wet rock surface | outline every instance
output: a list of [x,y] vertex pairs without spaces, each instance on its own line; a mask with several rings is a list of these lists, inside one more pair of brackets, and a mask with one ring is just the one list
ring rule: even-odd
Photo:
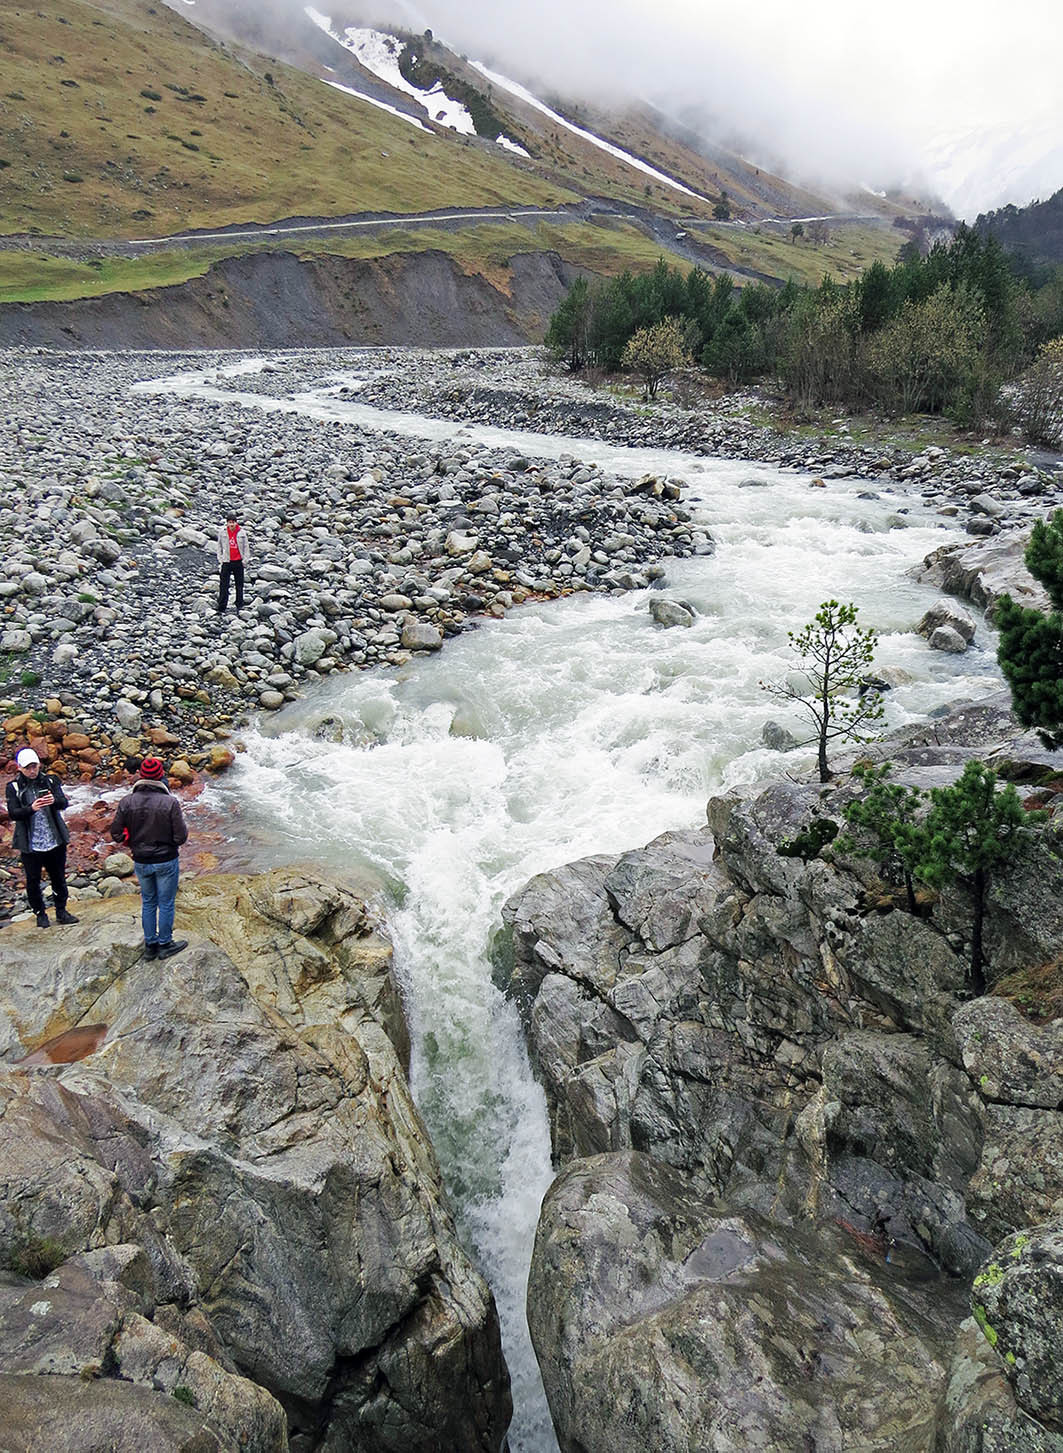
[[914,1452],[932,1448],[953,1315],[962,1315],[958,1296],[933,1280],[912,1282],[839,1226],[820,1234],[772,1223],[753,1213],[732,1214],[691,1194],[687,1178],[650,1158],[629,1152],[578,1161],[554,1182],[543,1209],[533,1263],[529,1318],[563,1449],[661,1450],[850,1448]]
[[[294,869],[252,878],[219,876],[181,889],[176,926],[190,946],[164,966],[143,961],[136,907],[112,902],[90,907],[76,933],[53,945],[17,925],[3,931],[2,953],[11,971],[0,1005],[0,1378],[25,1439],[12,1447],[299,1450],[344,1445],[376,1450],[499,1449],[509,1418],[509,1394],[493,1300],[458,1241],[430,1145],[402,1069],[409,1044],[385,941],[373,931],[358,895],[342,885]],[[51,1407],[96,1430],[97,1442],[48,1441]]]
[[[785,782],[736,790],[709,803],[709,830],[668,834],[638,852],[583,860],[534,879],[506,905],[496,971],[518,999],[547,1096],[560,1177],[545,1205],[529,1292],[530,1317],[563,1449],[667,1446],[791,1448],[856,1444],[845,1417],[863,1418],[860,1447],[949,1449],[1058,1446],[1058,1411],[1045,1388],[1057,1321],[1058,1227],[1063,1208],[1058,1022],[1034,1026],[1001,998],[971,999],[966,977],[971,908],[962,888],[942,893],[927,919],[891,906],[903,899],[874,862],[830,850],[807,864],[775,850],[818,815],[838,817],[853,785]],[[814,1330],[778,1334],[785,1313],[774,1306],[759,1329],[749,1322],[754,1288],[740,1275],[741,1297],[685,1279],[693,1255],[660,1209],[678,1203],[714,1236],[724,1217],[738,1218],[747,1245],[767,1233],[791,1290],[803,1284],[789,1259],[804,1236],[825,1260],[809,1278],[829,1300],[839,1231],[902,1298],[915,1298],[937,1327],[921,1350],[920,1421],[908,1421],[914,1384],[893,1381],[906,1358],[882,1345],[868,1403],[834,1397],[836,1312],[821,1307]],[[1051,826],[1034,838],[989,892],[986,946],[995,975],[1057,958],[1063,929],[1055,907],[1059,838]],[[927,727],[906,729],[871,752],[895,761],[895,780],[921,785],[954,780],[972,754],[1038,770],[1042,748],[992,699]],[[979,1284],[1006,1285],[993,1266],[1016,1267],[992,1314],[1007,1319],[1015,1363],[1003,1365],[1003,1331],[990,1337],[988,1366],[976,1365],[960,1330],[963,1298],[975,1277],[975,1315],[997,1328]],[[793,1394],[757,1403],[760,1387],[794,1383],[773,1360],[793,1343],[814,1363],[808,1408]],[[604,1248],[610,1237],[633,1250],[639,1273],[610,1268]],[[912,1321],[895,1310],[867,1314],[880,1328]],[[837,1290],[837,1304],[856,1314],[862,1296]],[[741,1436],[727,1418],[745,1406],[749,1419]],[[698,1391],[723,1379],[719,1401]],[[749,1393],[738,1369],[758,1369]]]

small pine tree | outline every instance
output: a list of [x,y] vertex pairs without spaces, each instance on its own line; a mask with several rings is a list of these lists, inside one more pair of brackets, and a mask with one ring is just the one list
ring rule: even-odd
[[544,342],[548,350],[559,360],[564,360],[570,370],[576,373],[582,369],[587,359],[592,308],[593,302],[588,281],[585,277],[579,277],[573,283],[568,293],[551,319]]
[[[889,781],[893,764],[885,761],[880,767],[857,765],[853,773],[865,790],[863,796],[846,804],[843,813],[848,825],[875,842],[884,868],[903,877],[908,911],[915,915],[918,910],[912,877],[924,854],[923,830],[916,817],[926,795],[918,789]],[[837,841],[842,852],[860,852],[859,841],[847,834]]]
[[1050,520],[1036,522],[1024,557],[1029,570],[1044,586],[1053,608],[1049,613],[1017,604],[1008,594],[1001,597],[995,610],[995,622],[999,630],[998,661],[1011,690],[1014,713],[1024,726],[1036,728],[1041,741],[1051,751],[1063,746],[1063,510],[1057,510]]
[[1028,569],[1044,587],[1055,611],[1063,611],[1063,510],[1056,510],[1049,520],[1039,520],[1034,523],[1024,559]]
[[1016,840],[1022,829],[1049,816],[1044,812],[1026,812],[1013,785],[1009,784],[999,793],[997,774],[983,762],[968,761],[960,778],[951,787],[931,789],[931,808],[922,831],[919,860],[913,874],[933,887],[955,877],[970,889],[973,899],[970,981],[977,995],[985,992],[983,933],[986,892],[991,875],[1003,867],[1014,852]]
[[857,607],[831,600],[822,604],[813,621],[798,633],[788,632],[788,639],[801,660],[797,670],[801,682],[796,685],[789,680],[760,684],[769,694],[798,706],[813,723],[814,733],[799,745],[816,744],[819,781],[832,780],[826,751],[830,742],[839,738],[860,742],[874,739],[865,730],[881,721],[884,713],[880,692],[865,685],[875,652],[875,631],[857,626]]

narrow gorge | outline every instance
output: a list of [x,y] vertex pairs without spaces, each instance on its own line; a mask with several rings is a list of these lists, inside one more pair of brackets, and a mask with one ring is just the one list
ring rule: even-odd
[[[566,380],[536,380],[526,354],[394,352],[217,360],[101,355],[82,379],[54,354],[31,361],[75,423],[36,446],[33,417],[12,393],[4,407],[26,452],[20,487],[49,538],[26,535],[5,595],[20,662],[63,654],[58,712],[41,711],[42,737],[62,749],[64,721],[87,725],[112,754],[122,734],[163,730],[189,759],[232,747],[189,811],[229,874],[188,874],[177,919],[193,946],[162,975],[138,958],[135,902],[98,856],[76,899],[81,926],[44,938],[25,920],[5,929],[3,1245],[0,1376],[25,1422],[90,1417],[101,1431],[139,1427],[160,1447],[471,1449],[873,1448],[1059,1450],[1054,1384],[1063,1044],[1004,999],[966,996],[963,895],[944,893],[929,922],[895,908],[871,861],[780,858],[777,844],[845,803],[851,754],[826,793],[760,684],[789,670],[788,632],[834,594],[874,627],[890,737],[870,749],[923,787],[952,780],[972,755],[1005,764],[1023,782],[1054,781],[1053,759],[1010,720],[983,605],[1004,587],[1033,594],[1020,544],[1055,486],[1049,475],[960,458],[786,443],[738,418],[667,410],[652,425],[633,401],[596,402]],[[990,905],[988,944],[999,971],[1025,969],[1059,955],[1058,844],[1047,831]],[[259,554],[251,614],[217,629],[207,619],[209,525],[233,481]],[[918,626],[947,589],[963,592],[973,639],[933,649]],[[114,616],[66,615],[70,595],[101,588]],[[91,495],[65,485],[64,447],[99,485]],[[113,794],[103,771],[78,791]]]

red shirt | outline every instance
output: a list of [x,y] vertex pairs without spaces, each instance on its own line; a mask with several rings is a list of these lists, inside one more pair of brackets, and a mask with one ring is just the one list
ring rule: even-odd
[[237,539],[240,526],[236,525],[227,527],[229,547],[229,557],[230,561],[238,561],[242,559],[240,551],[237,544]]

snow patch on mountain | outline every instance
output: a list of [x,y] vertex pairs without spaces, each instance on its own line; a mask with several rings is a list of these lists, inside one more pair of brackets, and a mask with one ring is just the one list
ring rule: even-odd
[[331,19],[307,5],[305,12],[311,20],[353,55],[364,68],[394,89],[409,95],[422,104],[430,117],[439,124],[464,135],[476,135],[475,128],[470,112],[463,104],[448,97],[439,83],[425,91],[408,82],[400,72],[398,61],[404,44],[392,35],[367,27],[347,27],[340,36],[332,27]]
[[562,127],[637,170],[672,189],[703,202],[712,202],[709,198],[693,190],[635,156],[589,131],[574,124],[550,108],[520,84],[478,62],[471,62],[472,66],[492,84],[511,93]]
[[339,82],[325,79],[323,83],[335,89],[341,91],[380,109],[405,121],[422,131],[431,134],[430,129],[419,119],[377,98],[371,96]]
[[[400,72],[398,61],[404,44],[396,36],[368,27],[347,27],[340,36],[333,28],[332,19],[307,5],[303,10],[311,21],[352,54],[362,67],[394,89],[409,95],[421,104],[436,123],[463,135],[476,136],[476,128],[468,108],[462,103],[447,96],[441,82],[425,90],[409,82]],[[359,96],[408,120],[414,120],[408,114],[353,89],[333,82],[327,82],[337,88]],[[523,147],[502,133],[493,140],[501,147],[527,159],[530,155]]]

